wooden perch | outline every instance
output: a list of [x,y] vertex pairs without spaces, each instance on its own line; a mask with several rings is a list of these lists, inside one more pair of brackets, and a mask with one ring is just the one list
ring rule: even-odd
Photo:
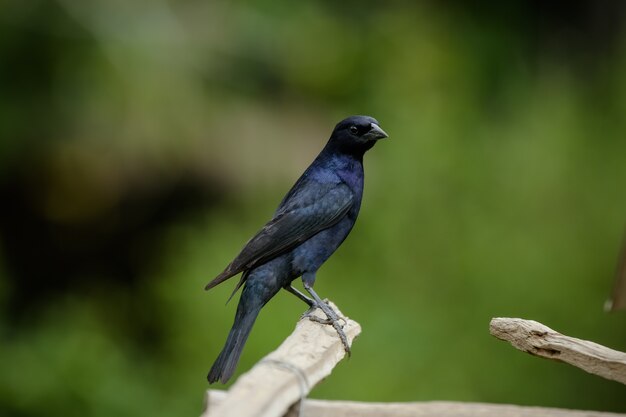
[[595,343],[563,335],[535,321],[516,318],[493,318],[490,324],[490,333],[495,337],[509,342],[518,349],[537,356],[562,361],[582,369],[590,373],[626,384],[626,353],[620,352]]
[[[448,402],[443,401],[412,403],[375,403],[344,401],[332,401],[308,399],[303,401],[301,412],[297,410],[291,410],[284,417],[438,417],[626,417],[626,414],[621,414],[605,412],[570,410],[552,408],[480,403]],[[210,390],[206,393],[210,408],[217,407],[227,396],[226,391]]]
[[[295,330],[276,351],[272,352],[239,378],[229,391],[207,390],[205,400],[205,409],[201,417],[245,417],[249,416],[272,417],[489,417],[626,417],[626,414],[510,405],[435,401],[416,403],[371,403],[347,401],[332,401],[305,399],[311,388],[330,373],[335,365],[346,355],[343,346],[333,328],[306,319],[298,322]],[[494,336],[511,342],[515,347],[537,355],[565,361],[593,373],[623,382],[626,374],[626,354],[589,342],[564,336],[536,322],[518,319],[508,319],[496,318],[491,321],[491,332]],[[344,329],[350,343],[361,331],[359,324],[348,319]],[[316,315],[323,317],[321,311],[317,310]],[[298,406],[291,406],[302,399]]]
[[[330,374],[335,365],[346,355],[342,343],[333,327],[315,322],[308,319],[300,319],[293,333],[274,351],[261,360],[249,371],[239,377],[224,399],[217,404],[210,400],[205,404],[206,408],[202,417],[277,417],[285,415],[289,407],[308,394],[317,383]],[[353,320],[348,319],[343,329],[350,344],[361,331],[360,325]],[[321,318],[326,318],[318,308],[314,313]],[[331,307],[341,315],[336,306],[331,303]]]

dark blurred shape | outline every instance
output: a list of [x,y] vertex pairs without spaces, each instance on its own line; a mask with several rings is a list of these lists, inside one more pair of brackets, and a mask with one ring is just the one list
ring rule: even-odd
[[530,54],[536,59],[547,59],[573,64],[582,64],[576,68],[583,70],[592,69],[602,62],[597,60],[612,55],[620,44],[626,10],[626,3],[607,0],[594,1],[586,0],[575,1],[561,0],[550,1],[534,0],[525,0],[493,3],[489,1],[468,2],[453,0],[449,2],[451,9],[460,13],[469,21],[474,21],[487,28],[499,28],[505,32],[517,32],[518,36],[527,39]]
[[606,311],[614,311],[624,309],[626,308],[626,228],[623,237],[622,245],[618,260],[617,270],[614,285],[611,296],[607,301],[605,307]]
[[[204,213],[219,200],[216,182],[204,175],[187,172],[183,168],[165,163],[158,169],[145,167],[151,163],[139,157],[131,162],[120,163],[123,151],[104,145],[93,149],[93,142],[78,135],[87,96],[99,86],[92,70],[94,60],[109,69],[107,61],[100,58],[101,48],[91,31],[71,17],[60,2],[37,1],[29,6],[7,5],[0,19],[0,164],[0,236],[3,265],[10,294],[2,308],[10,324],[23,323],[23,319],[35,317],[61,294],[95,294],[94,299],[109,300],[111,295],[132,293],[160,259],[159,238],[160,232],[196,213]],[[141,316],[127,311],[125,315],[133,322],[141,322]],[[132,297],[135,310],[145,301],[143,296]],[[108,113],[105,122],[113,126],[117,120]],[[157,327],[159,322],[146,319],[144,324]]]
[[[569,1],[565,0],[551,1],[532,0],[528,2],[530,12],[530,33],[535,33],[535,46],[545,53],[549,53],[558,58],[574,58],[592,67],[598,64],[598,58],[615,52],[621,38],[626,7],[626,3],[607,0],[593,1]],[[566,56],[560,56],[559,51]]]
[[24,317],[33,315],[59,294],[89,292],[90,288],[118,288],[123,291],[130,291],[160,260],[159,233],[171,225],[198,213],[203,213],[219,202],[217,190],[189,173],[176,179],[154,178],[134,186],[120,189],[113,202],[78,216],[52,217],[46,199],[63,198],[66,207],[90,205],[84,201],[86,194],[95,204],[102,201],[96,190],[87,187],[93,180],[84,178],[91,173],[78,171],[73,179],[72,193],[64,193],[60,186],[46,179],[42,160],[23,162],[24,169],[14,171],[0,180],[0,233],[12,296],[5,307],[11,321],[18,321]]

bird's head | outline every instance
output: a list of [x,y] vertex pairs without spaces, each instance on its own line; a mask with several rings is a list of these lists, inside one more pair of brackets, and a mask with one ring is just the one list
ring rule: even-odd
[[329,141],[329,145],[342,151],[348,153],[353,153],[357,155],[361,155],[372,147],[380,139],[386,138],[389,136],[380,128],[377,120],[368,116],[351,116],[338,123],[333,131]]

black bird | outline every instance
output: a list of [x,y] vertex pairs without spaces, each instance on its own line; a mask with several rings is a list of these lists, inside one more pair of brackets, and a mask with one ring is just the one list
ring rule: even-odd
[[[271,220],[251,239],[227,268],[206,286],[207,290],[238,274],[243,273],[233,293],[245,284],[237,309],[235,320],[224,347],[208,374],[208,381],[226,383],[234,372],[244,345],[256,318],[263,306],[282,289],[289,291],[312,307],[320,307],[329,319],[324,322],[334,325],[348,353],[350,349],[336,313],[313,290],[316,272],[346,238],[355,223],[361,204],[364,178],[363,165],[363,154],[373,147],[377,140],[388,137],[374,118],[366,116],[352,116],[337,124],[324,148],[283,199]],[[301,276],[306,291],[311,295],[311,299],[291,286],[292,281]]]

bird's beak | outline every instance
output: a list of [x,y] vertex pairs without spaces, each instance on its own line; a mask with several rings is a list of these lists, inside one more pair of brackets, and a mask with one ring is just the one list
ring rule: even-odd
[[386,132],[380,128],[377,124],[373,123],[371,123],[371,127],[370,131],[366,133],[366,137],[371,140],[377,140],[385,138],[389,138]]

